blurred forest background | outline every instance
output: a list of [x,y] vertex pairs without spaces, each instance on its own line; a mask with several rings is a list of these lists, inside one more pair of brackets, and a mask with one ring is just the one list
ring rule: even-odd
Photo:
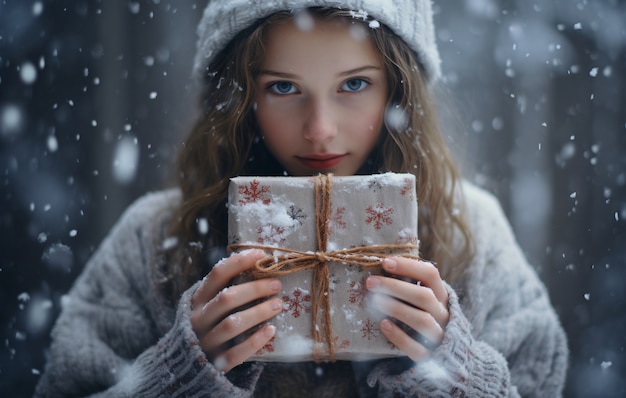
[[[499,196],[525,252],[546,284],[568,335],[571,357],[566,397],[626,397],[626,33],[626,0],[439,0],[435,2],[438,41],[443,61],[444,79],[439,91],[445,132],[465,168],[465,176]],[[205,3],[193,1],[140,0],[0,0],[0,313],[0,397],[30,396],[43,368],[50,330],[59,312],[62,299],[86,261],[126,206],[143,193],[163,187],[171,177],[171,163],[195,113],[194,82],[190,79],[195,42],[195,27]]]

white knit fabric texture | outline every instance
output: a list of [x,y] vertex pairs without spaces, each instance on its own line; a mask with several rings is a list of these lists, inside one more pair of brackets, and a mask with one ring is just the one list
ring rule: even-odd
[[331,7],[354,11],[360,16],[366,16],[385,25],[404,40],[416,53],[425,70],[427,80],[431,83],[437,80],[441,74],[439,53],[437,48],[434,29],[431,0],[349,0],[343,1],[319,0],[213,0],[208,3],[197,29],[198,39],[194,67],[194,77],[200,77],[219,52],[240,32],[253,24],[258,20],[282,10],[299,10],[310,7]]

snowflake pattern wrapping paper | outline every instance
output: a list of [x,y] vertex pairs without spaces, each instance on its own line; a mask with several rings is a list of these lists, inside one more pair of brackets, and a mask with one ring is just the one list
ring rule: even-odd
[[[276,335],[268,344],[249,360],[291,362],[316,359],[359,360],[401,356],[402,352],[390,343],[378,328],[383,314],[369,308],[365,280],[369,275],[381,274],[381,267],[368,267],[333,261],[328,263],[330,316],[332,328],[330,343],[335,351],[331,354],[327,346],[314,341],[312,333],[313,270],[301,270],[280,277],[283,287],[279,295],[284,303],[283,312],[269,322],[276,327]],[[389,254],[417,254],[417,205],[414,175],[386,173],[366,176],[332,177],[326,252],[380,245],[414,245],[411,252],[401,251],[385,252]],[[316,223],[315,177],[236,177],[231,180],[229,191],[229,243],[246,246],[262,245],[276,257],[285,253],[279,249],[286,248],[311,253],[318,250]]]

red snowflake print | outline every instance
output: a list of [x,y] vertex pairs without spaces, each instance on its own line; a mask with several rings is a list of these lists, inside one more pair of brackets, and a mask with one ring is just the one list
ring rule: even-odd
[[415,198],[415,186],[414,188],[413,180],[407,177],[404,181],[404,185],[399,193],[403,196],[407,196],[407,194],[409,198],[412,202]]
[[265,185],[260,185],[260,180],[255,179],[248,184],[248,185],[239,187],[239,194],[244,196],[238,201],[242,205],[258,202],[260,201],[264,204],[269,204],[271,200],[265,196],[270,193],[270,187]]
[[333,339],[333,345],[335,349],[335,350],[340,351],[346,350],[350,345],[351,344],[349,339],[345,339],[340,342],[339,341],[339,336],[334,336]]
[[286,228],[270,224],[265,226],[259,226],[257,229],[257,233],[259,236],[256,241],[261,244],[279,244],[284,243],[285,239],[285,229]]
[[272,353],[275,351],[274,344],[275,336],[274,336],[260,349],[256,352],[256,355],[262,355],[268,353]]
[[358,306],[363,307],[364,305],[368,290],[365,283],[366,279],[364,276],[360,281],[351,281],[349,284],[349,288],[350,286],[348,301],[353,304],[357,304]]
[[390,348],[390,349],[395,350],[399,350],[399,349],[395,344],[388,340],[387,339],[387,343]]
[[345,221],[343,221],[343,217],[346,210],[346,207],[340,207],[335,210],[334,214],[330,217],[329,224],[329,229],[331,234],[337,230],[341,229],[345,230],[347,225]]
[[398,244],[407,244],[416,245],[420,242],[419,241],[418,237],[412,233],[407,233],[401,232],[398,239],[397,239],[395,243]]
[[369,215],[365,221],[368,224],[372,224],[376,230],[380,230],[384,224],[389,225],[393,224],[393,220],[390,216],[394,213],[394,209],[390,207],[385,207],[382,203],[378,203],[375,208],[370,206],[365,210]]
[[369,319],[367,319],[365,323],[361,329],[362,335],[363,338],[367,338],[369,340],[378,337],[378,330],[376,327],[375,323]]
[[294,318],[298,318],[302,313],[311,313],[311,296],[307,294],[303,294],[303,290],[296,288],[291,295],[287,296],[283,296],[283,300],[286,305],[286,310],[291,313]]

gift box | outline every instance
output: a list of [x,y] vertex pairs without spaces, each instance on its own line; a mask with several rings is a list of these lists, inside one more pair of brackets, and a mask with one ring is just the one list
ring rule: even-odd
[[384,257],[392,255],[405,255],[418,258],[417,222],[418,218],[415,179],[412,174],[385,173],[376,175],[339,177],[324,175],[313,177],[238,177],[231,179],[229,190],[229,247],[235,251],[258,247],[264,249],[270,256],[258,262],[254,271],[241,275],[244,280],[267,277],[276,277],[282,280],[282,290],[279,295],[285,304],[282,313],[269,321],[277,329],[274,338],[250,360],[290,362],[314,360],[366,360],[404,355],[378,329],[384,315],[368,306],[369,295],[364,282],[369,275],[383,274],[381,262]]

